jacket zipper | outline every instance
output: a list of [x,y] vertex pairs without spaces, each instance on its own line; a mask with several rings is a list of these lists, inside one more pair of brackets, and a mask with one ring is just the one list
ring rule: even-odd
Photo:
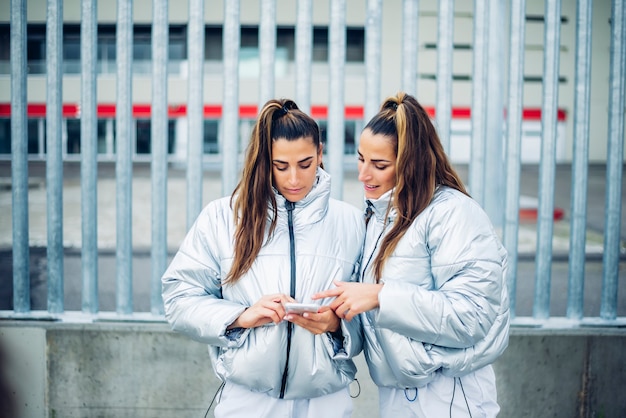
[[[295,204],[294,202],[287,201],[286,205],[288,217],[288,226],[290,246],[290,296],[295,299],[296,275],[295,240],[293,226],[293,211]],[[284,398],[287,382],[289,361],[291,344],[291,338],[293,330],[293,323],[288,322],[287,327],[287,338],[286,361],[282,377],[280,395],[280,399]]]

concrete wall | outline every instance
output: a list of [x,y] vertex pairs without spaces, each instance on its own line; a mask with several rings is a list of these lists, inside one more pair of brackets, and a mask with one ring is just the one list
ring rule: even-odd
[[[219,385],[211,369],[206,346],[174,333],[163,323],[96,322],[88,324],[1,320],[0,325],[0,346],[5,354],[0,370],[12,388],[9,398],[16,402],[16,417],[82,417],[86,416],[145,417],[199,417],[204,415]],[[597,328],[556,330],[513,328],[509,348],[494,366],[498,381],[498,395],[502,417],[617,417],[626,414],[626,398],[623,394],[626,383],[626,328]],[[377,390],[369,377],[363,357],[359,355],[357,376],[361,387],[360,395],[355,400],[354,418],[377,418]],[[354,384],[351,391],[358,392]]]

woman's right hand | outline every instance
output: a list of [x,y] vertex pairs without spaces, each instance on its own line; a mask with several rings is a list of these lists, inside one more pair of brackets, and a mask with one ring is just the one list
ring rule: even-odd
[[280,323],[286,314],[283,306],[283,302],[287,302],[289,299],[287,295],[282,294],[264,295],[253,305],[246,309],[227,329],[238,328],[253,328],[265,325],[272,322],[276,324]]
[[359,314],[379,307],[378,295],[384,285],[380,284],[371,284],[335,281],[336,287],[314,294],[310,299],[315,300],[326,298],[335,298],[328,306],[334,311],[338,317],[349,321]]

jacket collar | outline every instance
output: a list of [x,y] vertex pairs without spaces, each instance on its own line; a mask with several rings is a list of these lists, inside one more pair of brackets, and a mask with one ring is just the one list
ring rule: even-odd
[[[366,207],[366,217],[368,216],[367,212],[371,210],[373,215],[378,222],[383,222],[385,219],[389,205],[392,204],[394,189],[391,189],[376,199],[365,199]],[[392,206],[389,212],[388,217],[389,217],[388,221],[392,221],[396,215],[396,209]]]
[[[305,223],[308,224],[314,223],[322,219],[326,214],[330,197],[330,192],[331,178],[329,174],[318,166],[314,185],[311,191],[302,199],[295,203],[294,212],[294,216],[299,217],[299,224]],[[286,206],[287,200],[274,188],[279,218],[288,216]],[[271,210],[268,215],[271,217]]]

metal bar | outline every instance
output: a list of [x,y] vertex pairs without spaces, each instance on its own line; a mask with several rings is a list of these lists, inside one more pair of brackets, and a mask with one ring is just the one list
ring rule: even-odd
[[203,159],[204,127],[204,111],[203,107],[204,101],[203,96],[204,92],[203,85],[204,73],[203,73],[205,41],[204,8],[204,0],[189,0],[188,52],[189,70],[188,79],[188,117],[187,170],[186,174],[187,188],[187,218],[186,225],[189,230],[202,208]]
[[509,293],[510,313],[511,318],[515,318],[518,250],[520,178],[521,164],[521,142],[523,99],[523,85],[525,22],[525,0],[513,0],[511,5],[510,28],[511,33],[509,50],[510,54],[508,73],[509,77],[509,94],[507,120],[506,165],[505,170],[506,186],[505,219],[503,234],[504,245],[508,252],[509,262],[506,279]]
[[47,73],[46,104],[46,134],[47,144],[46,177],[47,215],[47,260],[48,282],[48,312],[53,313],[62,313],[64,309],[63,268],[64,253],[63,248],[63,169],[62,146],[62,70],[63,64],[62,55],[63,5],[61,0],[47,0],[46,37],[46,69]]
[[240,0],[224,0],[223,52],[224,56],[223,69],[223,107],[221,144],[222,164],[222,195],[230,194],[236,185],[238,168],[239,123],[238,104],[239,80],[239,70],[240,24]]
[[577,4],[576,32],[577,36],[574,111],[574,137],[571,192],[571,228],[569,246],[569,275],[567,317],[571,319],[581,319],[583,315],[586,233],[588,170],[589,148],[589,128],[591,67],[592,11],[592,0],[580,0]]
[[116,218],[117,222],[116,237],[116,263],[117,271],[116,310],[118,314],[131,314],[133,310],[132,271],[132,165],[133,141],[134,135],[131,129],[135,126],[132,119],[132,67],[133,33],[132,0],[118,0],[117,5],[116,43],[117,67],[116,129]]
[[11,99],[11,163],[12,209],[12,227],[13,239],[12,248],[13,286],[13,308],[16,313],[23,313],[30,312],[30,273],[29,268],[28,169],[27,101],[27,37],[26,0],[11,0],[10,19]]
[[547,0],[545,4],[545,25],[543,85],[543,99],[541,119],[542,123],[542,141],[539,177],[539,202],[538,207],[536,272],[535,295],[533,309],[533,317],[537,319],[545,319],[549,318],[553,231],[554,223],[554,193],[556,146],[556,140],[559,68],[560,30],[561,7],[560,0]]
[[609,108],[609,139],[607,156],[605,222],[602,293],[600,317],[611,321],[616,318],[619,271],[622,173],[623,167],[624,129],[624,98],[626,87],[626,43],[624,37],[626,36],[625,21],[626,14],[623,0],[613,0],[612,4],[611,27],[611,42]]
[[295,34],[296,49],[295,53],[296,67],[296,101],[300,109],[309,115],[311,107],[311,79],[313,30],[312,23],[312,15],[313,11],[312,4],[312,0],[299,0],[297,3],[297,12]]
[[484,205],[484,189],[485,157],[486,147],[485,143],[487,112],[487,56],[486,52],[488,43],[487,8],[488,0],[474,0],[474,29],[472,98],[471,121],[471,143],[469,173],[469,183],[471,195],[480,205]]
[[411,95],[416,96],[417,92],[418,58],[419,0],[403,0],[402,31],[402,90]]
[[261,5],[261,11],[259,33],[260,67],[260,73],[258,113],[264,104],[270,99],[274,97],[275,81],[274,66],[275,68],[276,32],[276,7],[275,0],[262,0]]
[[483,193],[483,207],[496,228],[501,228],[504,220],[504,170],[503,145],[504,99],[504,64],[505,60],[504,47],[505,42],[503,32],[500,28],[501,24],[505,19],[504,12],[504,3],[500,0],[490,0],[488,10],[488,39],[487,76],[488,80],[487,89],[488,99],[487,103],[486,124],[483,188],[490,193]]
[[161,277],[167,266],[167,173],[168,137],[168,104],[167,100],[168,54],[169,47],[168,38],[169,33],[168,20],[168,0],[153,0],[152,45],[152,102],[151,125],[151,147],[152,155],[151,164],[152,210],[151,228],[152,232],[151,259],[152,274],[151,287],[151,312],[156,315],[164,314],[163,303],[161,293]]
[[365,107],[365,121],[369,121],[377,112],[380,105],[381,64],[382,24],[382,0],[367,0],[367,9],[365,31]]
[[437,128],[442,144],[446,153],[450,153],[451,112],[452,78],[453,47],[454,15],[454,0],[442,0],[439,2],[438,19],[437,42],[437,79],[436,107],[435,116]]
[[96,82],[97,72],[96,64],[97,60],[97,0],[86,0],[81,3],[81,102],[80,113],[81,145],[81,185],[82,247],[81,251],[82,265],[82,311],[86,313],[97,313],[99,308],[98,291],[97,197],[97,115],[96,110],[97,86]]
[[345,119],[344,110],[344,86],[346,38],[345,18],[346,14],[346,0],[332,0],[330,4],[329,49],[329,96],[327,130],[327,139],[328,149],[327,158],[329,162],[328,168],[333,180],[331,187],[331,196],[341,201],[343,188],[345,139],[344,124]]

